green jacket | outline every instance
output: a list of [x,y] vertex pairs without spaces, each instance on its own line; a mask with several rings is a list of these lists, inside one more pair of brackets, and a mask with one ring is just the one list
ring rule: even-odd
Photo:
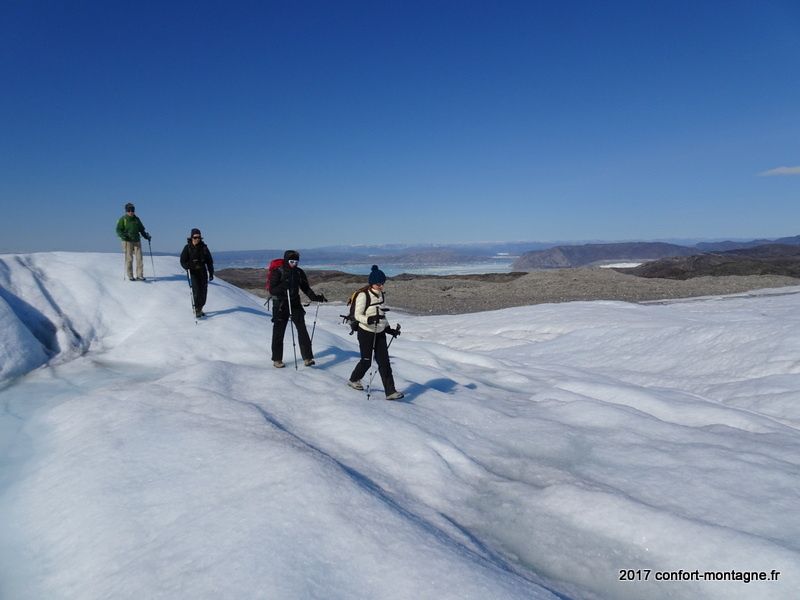
[[140,234],[143,234],[147,239],[145,228],[140,219],[136,215],[130,216],[126,214],[119,218],[116,227],[116,232],[119,238],[124,241],[140,242]]

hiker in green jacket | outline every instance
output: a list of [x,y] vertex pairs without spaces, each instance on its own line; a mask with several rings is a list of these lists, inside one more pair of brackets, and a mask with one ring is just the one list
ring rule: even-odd
[[[131,203],[126,203],[125,208],[126,214],[119,219],[116,226],[116,233],[122,242],[122,246],[125,258],[125,269],[127,277],[131,281],[139,280],[144,281],[141,243],[140,236],[149,241],[152,237],[146,231],[144,226],[139,218],[135,214],[135,206]],[[137,265],[137,274],[135,279],[133,275],[133,258],[135,254]]]

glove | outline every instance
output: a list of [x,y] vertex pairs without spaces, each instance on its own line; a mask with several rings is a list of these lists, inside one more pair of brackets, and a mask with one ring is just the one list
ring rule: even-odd
[[209,281],[213,281],[214,280],[214,276],[213,274],[209,274]]
[[367,323],[373,325],[378,324],[381,319],[386,318],[382,315],[375,315],[368,317],[367,322]]
[[320,302],[328,302],[327,298],[323,295],[325,294],[320,294],[315,297],[315,301]]
[[401,333],[399,329],[386,328],[385,330],[384,330],[387,335],[389,335],[393,337],[398,337]]
[[151,236],[149,233],[145,232],[142,235],[145,239],[149,241],[151,240]]

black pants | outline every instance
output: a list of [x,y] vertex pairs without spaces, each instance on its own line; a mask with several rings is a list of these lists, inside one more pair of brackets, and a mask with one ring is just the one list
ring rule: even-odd
[[364,376],[371,367],[372,362],[373,346],[375,359],[378,365],[379,373],[381,377],[386,395],[390,395],[396,391],[391,367],[389,358],[386,332],[376,334],[359,329],[357,333],[361,357],[350,377],[350,381],[358,381]]
[[191,284],[194,302],[195,311],[199,313],[206,303],[207,298],[208,280],[208,274],[206,268],[202,269],[190,269]]
[[[297,338],[303,360],[308,360],[313,358],[311,341],[306,327],[303,312],[292,313],[292,321],[297,334]],[[285,332],[289,321],[278,317],[273,317],[272,348],[272,361],[283,361],[283,341]]]

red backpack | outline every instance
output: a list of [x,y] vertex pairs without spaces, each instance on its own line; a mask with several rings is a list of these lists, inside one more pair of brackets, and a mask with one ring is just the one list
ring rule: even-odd
[[270,284],[273,272],[282,268],[284,264],[284,259],[280,258],[276,258],[271,260],[267,268],[266,280],[265,287],[269,296],[267,302],[275,297],[271,289]]

